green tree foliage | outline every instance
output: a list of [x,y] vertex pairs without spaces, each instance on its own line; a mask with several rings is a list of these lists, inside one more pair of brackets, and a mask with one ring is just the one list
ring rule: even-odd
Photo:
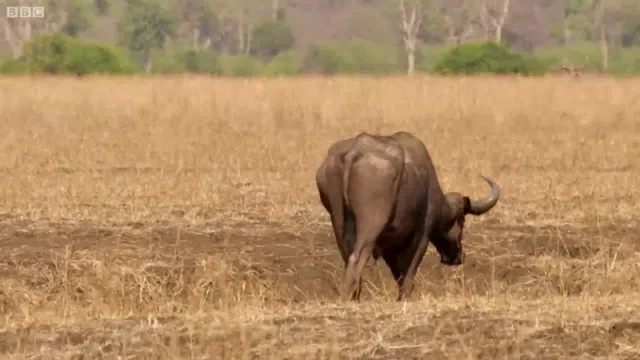
[[158,0],[128,0],[123,16],[119,24],[120,41],[134,54],[141,54],[146,65],[147,72],[151,69],[151,58],[152,50],[163,48],[167,40],[175,36],[177,24],[177,20],[166,6]]
[[63,32],[71,36],[77,36],[86,30],[90,28],[92,20],[92,5],[90,0],[70,0],[68,4],[67,17],[66,21],[62,29]]
[[319,73],[327,75],[343,73],[346,74],[361,73],[368,74],[386,74],[394,72],[401,71],[400,59],[397,52],[384,46],[368,41],[350,41],[343,44],[322,44],[313,46],[304,59],[302,67],[305,72]]
[[169,0],[171,3],[176,15],[180,20],[180,26],[183,36],[182,40],[190,42],[192,48],[203,48],[213,44],[213,39],[219,36],[221,31],[220,14],[220,6],[217,0],[191,0],[187,1],[181,0]]
[[268,20],[261,23],[252,30],[252,43],[251,54],[266,60],[270,60],[271,59],[280,53],[292,49],[295,43],[295,39],[291,27],[287,24],[281,21],[275,20]]
[[622,46],[626,47],[639,46],[640,44],[640,15],[638,20],[634,22],[629,22],[625,24],[621,38],[621,42]]
[[109,0],[93,0],[94,6],[96,10],[99,15],[107,15],[109,12],[111,8],[111,1]]
[[9,70],[22,70],[35,73],[70,74],[68,73],[83,74],[93,73],[128,74],[133,73],[137,70],[135,65],[118,49],[111,44],[84,41],[59,33],[41,33],[25,44],[23,56],[17,62],[24,64],[24,68],[18,67],[15,63],[7,65]]
[[184,72],[210,74],[223,74],[223,69],[222,64],[217,53],[210,50],[200,50],[191,48],[174,50],[161,53],[156,59],[153,66],[153,72],[162,73],[182,73]]
[[530,74],[539,74],[545,71],[545,64],[537,58],[526,56],[510,50],[504,45],[489,41],[490,42],[467,43],[456,46],[442,56],[435,65],[435,71],[439,73],[448,74],[465,74],[488,73],[507,74],[511,73]]

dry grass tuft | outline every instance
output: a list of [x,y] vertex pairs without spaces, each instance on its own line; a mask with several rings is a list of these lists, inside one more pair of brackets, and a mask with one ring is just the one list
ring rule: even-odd
[[[640,226],[637,219],[640,194],[640,81],[631,79],[587,78],[381,78],[217,79],[193,77],[113,78],[104,77],[62,78],[0,78],[0,173],[0,232],[3,247],[0,256],[0,353],[10,358],[206,358],[317,359],[482,358],[599,358],[628,359],[640,356],[640,320],[637,315],[640,280]],[[385,133],[401,130],[411,131],[426,142],[445,188],[479,196],[487,191],[478,173],[497,179],[504,192],[500,203],[488,216],[469,218],[466,265],[456,268],[441,267],[431,249],[421,268],[413,302],[394,303],[396,289],[383,262],[368,267],[362,304],[337,304],[341,267],[327,217],[318,200],[313,174],[331,142],[363,131]]]

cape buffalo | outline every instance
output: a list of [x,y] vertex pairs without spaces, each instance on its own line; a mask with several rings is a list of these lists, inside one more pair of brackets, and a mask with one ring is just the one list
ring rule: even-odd
[[481,176],[491,187],[491,196],[479,202],[457,192],[443,193],[432,161],[424,143],[408,132],[397,132],[389,136],[384,136],[361,133],[356,137],[338,141],[331,146],[325,159],[316,172],[316,181],[321,201],[330,216],[339,251],[345,263],[345,271],[341,296],[342,300],[359,300],[362,272],[371,255],[376,261],[381,255],[390,269],[398,286],[398,301],[407,297],[411,293],[416,272],[425,254],[429,240],[433,243],[441,257],[441,263],[448,265],[460,265],[463,261],[462,237],[466,214],[481,215],[492,209],[497,203],[500,196],[500,187],[490,179]]

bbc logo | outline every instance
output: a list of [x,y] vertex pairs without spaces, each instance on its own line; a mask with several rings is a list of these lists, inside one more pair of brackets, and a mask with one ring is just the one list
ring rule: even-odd
[[44,18],[45,10],[44,12],[44,7],[40,6],[6,6],[6,18]]

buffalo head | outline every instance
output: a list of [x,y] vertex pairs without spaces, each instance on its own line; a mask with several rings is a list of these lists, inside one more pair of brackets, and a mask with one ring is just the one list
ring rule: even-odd
[[464,253],[462,245],[462,241],[464,229],[465,217],[468,213],[476,216],[484,214],[491,210],[497,203],[500,196],[500,188],[495,182],[488,178],[481,176],[491,186],[491,194],[487,199],[481,200],[472,200],[468,197],[456,192],[451,192],[444,195],[448,204],[448,208],[443,215],[443,220],[438,230],[434,235],[432,241],[436,247],[441,256],[441,263],[448,265],[459,265],[463,263],[464,259]]

